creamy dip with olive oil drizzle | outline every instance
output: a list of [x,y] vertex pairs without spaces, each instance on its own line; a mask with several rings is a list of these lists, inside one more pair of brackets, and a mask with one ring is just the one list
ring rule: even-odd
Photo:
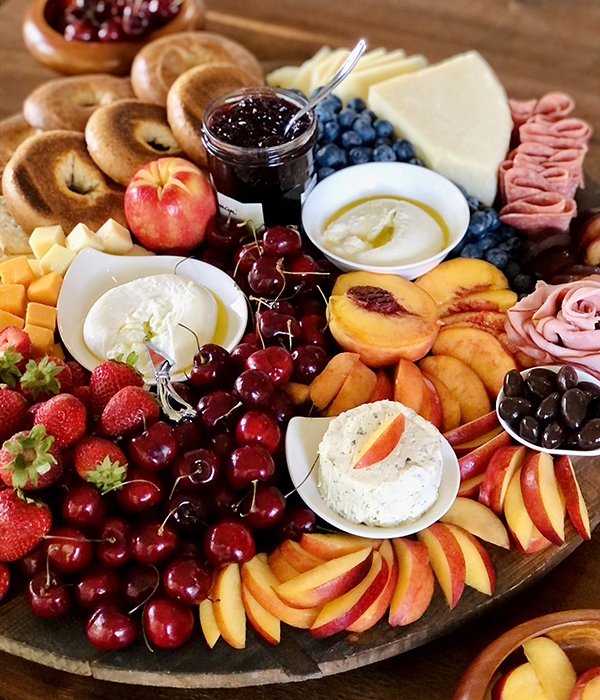
[[375,196],[358,200],[343,207],[332,216],[326,223],[322,239],[323,246],[332,253],[346,260],[360,264],[380,266],[395,266],[421,262],[439,253],[448,245],[449,233],[446,223],[437,212],[427,205],[411,199],[389,196]]

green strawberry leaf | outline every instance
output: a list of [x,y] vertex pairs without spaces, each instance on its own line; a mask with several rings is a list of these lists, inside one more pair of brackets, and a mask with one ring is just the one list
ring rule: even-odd
[[3,467],[12,472],[12,485],[18,489],[23,488],[29,480],[37,487],[39,476],[48,473],[57,460],[49,451],[54,441],[54,437],[46,434],[45,425],[36,425],[28,433],[18,434],[3,444],[3,448],[14,457]]
[[20,353],[16,352],[14,346],[8,346],[0,355],[0,382],[5,384],[12,390],[16,385],[17,379],[22,375],[17,365],[22,360],[22,356]]
[[98,463],[93,470],[86,472],[86,481],[96,486],[103,495],[110,491],[121,487],[125,478],[127,469],[127,464],[120,465],[119,461],[111,462],[107,454],[102,463]]
[[25,372],[21,378],[20,383],[23,388],[29,390],[36,401],[41,394],[59,394],[61,386],[60,382],[56,376],[63,370],[62,366],[58,365],[47,355],[37,363],[32,359],[27,362]]

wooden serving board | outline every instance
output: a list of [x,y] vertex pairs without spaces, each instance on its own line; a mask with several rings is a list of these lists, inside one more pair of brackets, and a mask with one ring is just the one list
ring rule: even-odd
[[[282,625],[282,642],[276,646],[269,645],[248,625],[247,648],[236,651],[220,639],[211,651],[205,645],[198,624],[191,640],[179,650],[150,652],[141,636],[133,646],[119,652],[102,653],[90,645],[85,637],[82,620],[73,615],[59,621],[46,621],[33,617],[23,594],[0,606],[0,650],[67,672],[122,683],[186,688],[235,687],[296,681],[317,678],[366,665],[412,649],[457,629],[468,621],[487,613],[538,580],[570,554],[582,541],[568,521],[565,544],[529,556],[484,543],[496,567],[497,581],[495,593],[491,598],[467,587],[454,610],[448,610],[438,586],[430,607],[421,619],[406,627],[390,627],[385,617],[371,629],[359,635],[342,633],[323,640],[313,639],[309,632]],[[575,458],[574,465],[590,515],[592,529],[600,523],[600,458]]]

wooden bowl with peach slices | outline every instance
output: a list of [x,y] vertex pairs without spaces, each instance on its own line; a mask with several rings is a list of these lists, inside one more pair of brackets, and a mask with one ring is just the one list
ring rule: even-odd
[[[62,0],[32,0],[26,12],[23,25],[23,34],[25,45],[33,57],[45,66],[64,74],[107,73],[122,75],[129,73],[134,57],[145,44],[169,34],[203,28],[205,19],[205,9],[204,0],[180,0],[178,12],[170,20],[151,31],[122,38],[123,32],[119,34],[119,40],[85,40],[85,31],[75,32],[71,40],[65,39],[64,27],[69,6],[77,3],[69,3]],[[141,4],[136,0],[127,0],[133,11],[135,6]]]
[[557,612],[530,620],[509,630],[485,648],[473,661],[467,669],[453,695],[453,700],[515,700],[542,699],[547,697],[565,698],[569,700],[597,700],[600,696],[600,609],[581,609]]

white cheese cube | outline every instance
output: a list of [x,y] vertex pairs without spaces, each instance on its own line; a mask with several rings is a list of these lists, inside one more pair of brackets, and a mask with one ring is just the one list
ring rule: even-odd
[[133,246],[133,242],[129,230],[111,218],[104,223],[96,233],[96,238],[103,247],[105,253],[119,255],[126,254]]
[[57,244],[63,246],[65,245],[65,235],[61,225],[48,226],[36,227],[31,234],[29,238],[29,244],[37,260],[43,258],[53,245]]
[[38,278],[42,276],[40,264],[40,261],[34,258],[34,259],[29,258],[28,263],[33,273],[35,278]]
[[149,250],[138,244],[133,244],[132,248],[124,255],[133,256],[144,256],[155,255],[155,253]]
[[478,53],[473,51],[456,56],[441,63],[406,75],[401,75],[371,86],[368,95],[368,105],[380,118],[387,119],[395,126],[396,135],[412,141],[416,154],[427,166],[445,176],[487,205],[492,205],[497,191],[498,167],[507,154],[513,124],[505,90],[492,69]]
[[88,226],[83,223],[78,223],[68,235],[66,239],[66,248],[76,254],[86,247],[90,247],[100,251],[103,251],[103,246],[96,236],[96,235]]
[[46,254],[39,260],[41,274],[44,275],[54,271],[58,272],[63,277],[68,268],[76,256],[76,253],[59,244],[54,244]]

